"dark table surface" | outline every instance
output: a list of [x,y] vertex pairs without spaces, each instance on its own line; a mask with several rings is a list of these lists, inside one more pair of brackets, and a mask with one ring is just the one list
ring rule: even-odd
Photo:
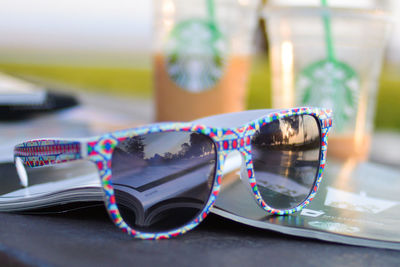
[[289,236],[265,230],[261,230],[233,222],[212,214],[198,227],[186,234],[169,240],[147,241],[134,239],[123,233],[112,224],[103,206],[93,208],[73,211],[68,213],[51,215],[25,215],[4,213],[0,214],[0,265],[22,266],[26,265],[53,266],[121,266],[125,265],[144,266],[246,266],[254,265],[264,266],[400,266],[400,251],[349,246]]

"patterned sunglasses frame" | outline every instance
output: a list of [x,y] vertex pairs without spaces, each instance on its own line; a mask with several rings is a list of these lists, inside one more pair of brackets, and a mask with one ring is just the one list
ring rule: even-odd
[[[130,235],[142,239],[161,239],[176,236],[187,232],[195,227],[204,220],[210,211],[218,195],[220,189],[224,163],[228,155],[233,151],[239,151],[245,160],[248,176],[252,191],[258,204],[268,213],[282,215],[287,215],[298,211],[310,203],[315,196],[322,178],[326,159],[328,133],[332,126],[332,110],[324,109],[303,107],[284,110],[265,110],[265,115],[242,126],[235,128],[210,127],[193,123],[158,123],[131,129],[118,131],[95,137],[77,140],[67,140],[45,139],[28,141],[16,146],[14,152],[14,156],[17,167],[21,177],[21,166],[37,167],[84,159],[89,160],[95,163],[99,172],[102,186],[105,194],[104,200],[107,211],[115,225]],[[111,179],[112,174],[111,165],[111,158],[115,147],[125,139],[140,135],[161,132],[196,132],[210,137],[216,146],[217,158],[214,183],[207,202],[203,209],[195,219],[183,226],[166,232],[150,233],[141,232],[131,228],[123,219],[118,208]],[[321,137],[319,171],[313,188],[307,199],[295,208],[287,210],[282,210],[271,208],[263,200],[256,184],[251,153],[251,138],[260,127],[276,120],[296,115],[310,115],[316,118],[319,123]]]

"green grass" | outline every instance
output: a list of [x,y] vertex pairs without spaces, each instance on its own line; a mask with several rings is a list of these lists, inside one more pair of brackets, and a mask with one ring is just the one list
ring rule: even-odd
[[[57,84],[77,88],[82,90],[106,93],[114,95],[120,95],[150,97],[153,85],[152,78],[152,72],[147,69],[106,67],[62,66],[38,65],[4,64],[0,64],[0,70],[25,77],[37,79],[49,84]],[[380,129],[390,129],[400,131],[400,81],[399,70],[385,67],[380,80],[380,90],[378,95],[376,119],[375,118],[376,127]],[[267,108],[271,106],[270,87],[270,75],[268,61],[265,57],[254,61],[252,68],[249,82],[248,103],[248,108]]]
[[249,109],[258,109],[267,108],[271,107],[271,89],[270,72],[267,58],[263,57],[258,60],[254,60],[252,66],[249,81],[249,87],[247,103]]
[[56,85],[61,85],[65,87],[71,86],[82,90],[106,93],[118,95],[131,95],[150,96],[152,85],[152,73],[147,69],[126,68],[108,67],[67,66],[38,65],[4,64],[0,64],[0,70],[12,74],[41,81],[45,84]]
[[393,69],[389,67],[385,67],[382,73],[380,80],[380,87],[378,95],[377,104],[377,111],[375,121],[376,128],[381,129],[390,129],[400,131],[400,73],[399,69]]

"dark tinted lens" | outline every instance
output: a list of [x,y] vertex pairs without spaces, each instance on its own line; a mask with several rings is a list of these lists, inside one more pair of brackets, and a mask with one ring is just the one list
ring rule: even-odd
[[259,131],[257,131],[252,140],[252,154],[257,185],[263,199],[270,207],[277,209],[291,209],[296,207],[304,201],[311,192],[318,174],[320,154],[320,128],[316,118],[310,115],[298,115],[274,121],[261,127]]
[[199,133],[181,132],[165,132],[161,133],[152,133],[128,139],[118,145],[113,153],[112,162],[112,182],[114,187],[117,205],[125,222],[136,230],[147,232],[154,232],[167,231],[185,225],[194,219],[204,207],[210,195],[215,175],[216,157],[215,146],[210,138]]

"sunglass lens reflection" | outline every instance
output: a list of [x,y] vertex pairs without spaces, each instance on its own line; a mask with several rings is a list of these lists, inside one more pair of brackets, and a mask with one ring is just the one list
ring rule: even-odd
[[112,160],[112,176],[111,181],[114,188],[118,208],[125,222],[134,229],[145,232],[153,232],[168,231],[185,225],[197,217],[207,203],[213,186],[216,166],[216,153],[214,143],[208,136],[192,132],[164,132],[160,133],[153,133],[129,138],[118,144],[113,153]]
[[319,124],[315,117],[308,115],[297,115],[273,121],[263,126],[257,131],[252,140],[252,155],[254,166],[255,177],[259,191],[264,201],[271,207],[277,209],[293,209],[305,201],[313,189],[319,171],[320,151],[321,140]]

